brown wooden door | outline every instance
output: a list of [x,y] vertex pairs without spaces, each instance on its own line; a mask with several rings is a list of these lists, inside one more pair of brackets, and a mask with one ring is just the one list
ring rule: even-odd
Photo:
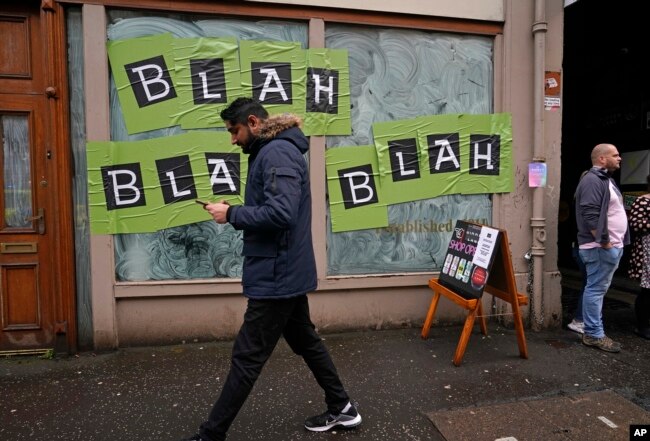
[[[70,261],[69,246],[60,247],[57,240],[58,236],[70,237],[65,230],[72,227],[60,226],[61,214],[69,211],[68,201],[62,200],[58,185],[57,158],[63,157],[56,133],[60,119],[52,118],[52,90],[56,90],[47,60],[51,50],[44,35],[46,15],[41,9],[40,1],[7,1],[0,4],[0,138],[2,143],[0,157],[0,350],[53,349],[57,346],[57,336],[68,333],[72,310],[69,306],[74,304],[74,291],[63,293],[61,279],[71,277],[62,273],[62,263]],[[67,350],[71,342],[65,341]]]

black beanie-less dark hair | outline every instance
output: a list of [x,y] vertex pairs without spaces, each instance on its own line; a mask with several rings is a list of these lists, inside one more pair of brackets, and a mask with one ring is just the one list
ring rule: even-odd
[[221,111],[220,115],[222,120],[230,122],[231,124],[246,123],[248,116],[253,115],[263,120],[268,118],[268,113],[264,107],[257,101],[248,97],[240,97],[235,100],[227,107]]

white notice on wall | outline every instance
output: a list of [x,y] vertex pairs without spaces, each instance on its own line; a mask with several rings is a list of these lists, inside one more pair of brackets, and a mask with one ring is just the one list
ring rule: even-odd
[[560,97],[553,97],[547,96],[544,98],[544,102],[545,110],[550,110],[559,109],[560,105],[561,105],[561,101]]

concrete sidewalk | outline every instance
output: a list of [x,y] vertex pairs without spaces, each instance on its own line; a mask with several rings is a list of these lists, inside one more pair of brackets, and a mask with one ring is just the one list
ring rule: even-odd
[[[371,441],[432,440],[495,440],[498,434],[509,434],[519,441],[539,439],[539,418],[547,408],[548,420],[574,412],[584,416],[561,424],[555,420],[552,439],[571,440],[592,439],[593,428],[603,430],[607,440],[627,440],[629,424],[650,424],[650,343],[632,334],[632,309],[625,305],[604,310],[607,333],[624,346],[620,354],[610,354],[582,345],[578,335],[566,330],[536,333],[526,330],[529,359],[520,359],[514,331],[488,322],[489,336],[483,337],[476,326],[460,368],[451,363],[462,327],[432,327],[428,340],[421,340],[419,328],[323,335],[343,380],[365,421],[357,430],[316,433],[307,432],[302,425],[304,418],[325,411],[322,393],[304,364],[282,341],[271,358],[231,430],[228,441],[293,441],[348,440]],[[209,411],[223,383],[229,365],[231,342],[212,342],[160,347],[129,348],[103,354],[84,353],[78,356],[53,359],[19,358],[0,359],[0,440],[29,440],[175,441],[194,432]],[[598,417],[603,416],[619,428],[614,430]]]

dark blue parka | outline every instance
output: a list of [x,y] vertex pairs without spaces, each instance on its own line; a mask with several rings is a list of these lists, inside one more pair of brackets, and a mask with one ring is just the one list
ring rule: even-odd
[[309,142],[299,127],[300,121],[296,115],[285,114],[270,117],[264,121],[258,138],[251,147],[249,159],[244,205],[231,207],[228,212],[228,220],[234,228],[243,230],[243,253],[244,259],[242,283],[244,295],[249,298],[261,299],[286,298],[305,294],[316,289],[317,283],[311,232],[311,198],[308,166],[303,154],[308,151]]

